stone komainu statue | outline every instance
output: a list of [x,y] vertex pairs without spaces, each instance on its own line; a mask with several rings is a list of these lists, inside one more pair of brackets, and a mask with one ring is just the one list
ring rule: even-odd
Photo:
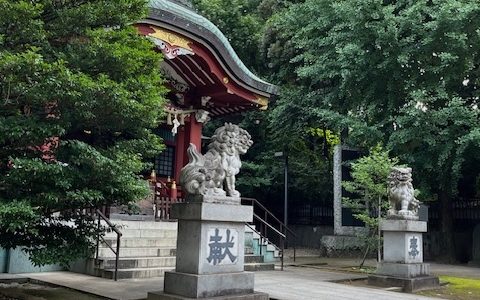
[[391,172],[388,179],[389,181],[389,193],[390,209],[387,214],[387,218],[394,219],[405,219],[418,220],[418,209],[420,202],[415,198],[414,193],[415,191],[412,184],[412,169],[408,168],[394,167]]
[[217,129],[211,139],[207,153],[203,156],[192,143],[187,150],[189,162],[181,171],[180,182],[184,191],[187,193],[187,201],[224,202],[227,196],[236,198],[240,198],[240,194],[235,188],[235,177],[239,172],[241,165],[240,155],[245,154],[253,142],[249,133],[245,130],[233,124],[225,123],[225,125]]

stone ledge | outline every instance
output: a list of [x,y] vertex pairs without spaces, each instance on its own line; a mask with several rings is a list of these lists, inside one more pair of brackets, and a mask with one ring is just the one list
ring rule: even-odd
[[430,264],[422,263],[410,263],[406,264],[400,263],[393,263],[383,262],[378,264],[376,274],[379,275],[399,277],[406,278],[412,278],[424,276],[430,276]]
[[268,300],[269,298],[268,294],[259,292],[254,292],[250,294],[238,295],[232,295],[215,297],[203,298],[188,298],[176,295],[169,294],[162,292],[149,292],[147,300],[191,300],[195,299],[210,300]]
[[413,232],[427,232],[427,222],[422,221],[406,220],[390,220],[386,219],[388,220],[381,220],[380,225],[380,229],[383,231],[392,231]]
[[325,235],[320,239],[322,255],[329,257],[356,257],[363,254],[362,249],[362,242],[360,237],[356,236],[327,235]]
[[402,287],[403,291],[409,293],[418,291],[438,288],[440,286],[439,282],[439,278],[434,276],[427,276],[412,278],[405,278],[389,276],[379,275],[368,275],[368,284],[371,285],[385,287]]
[[173,218],[183,220],[195,220],[214,221],[237,222],[253,222],[253,207],[244,205],[235,205],[212,203],[204,203],[194,202],[192,203],[179,203],[172,205],[172,209],[171,214]]
[[176,295],[188,298],[203,298],[223,296],[234,295],[246,295],[254,293],[254,274],[251,272],[246,272],[224,273],[199,275],[186,273],[174,272],[166,272],[164,280],[164,293]]
[[468,262],[468,265],[474,267],[480,267],[480,260],[472,260]]

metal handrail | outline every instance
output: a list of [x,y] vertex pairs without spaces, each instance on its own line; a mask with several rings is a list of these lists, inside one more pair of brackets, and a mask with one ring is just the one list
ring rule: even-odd
[[[98,216],[98,228],[96,248],[96,254],[95,258],[97,262],[99,255],[99,251],[100,239],[110,248],[115,255],[115,263],[114,280],[117,281],[118,275],[119,252],[120,250],[120,239],[122,235],[122,234],[118,228],[113,224],[110,221],[99,209],[95,209]],[[112,246],[108,244],[104,238],[100,234],[101,219],[103,219],[112,231],[113,230],[117,235],[117,237],[116,250],[114,250]]]
[[262,204],[257,200],[254,198],[250,198],[242,197],[241,199],[243,200],[250,201],[258,206],[266,212],[271,217],[276,221],[283,227],[292,234],[295,238],[297,237],[294,231],[292,230],[288,227],[272,213]]
[[265,238],[261,233],[254,228],[251,224],[247,223],[244,224],[248,227],[254,232],[259,235],[260,239],[260,245],[259,250],[261,256],[262,254],[262,248],[261,246],[263,242],[263,238]]
[[278,230],[270,224],[265,221],[257,215],[255,214],[253,214],[254,217],[261,222],[271,229],[281,237],[285,239],[286,237],[286,235]]
[[[284,251],[287,238],[287,232],[293,236],[294,260],[296,262],[296,234],[274,215],[263,205],[257,200],[253,198],[243,198],[242,196],[241,200],[247,201],[251,202],[253,207],[257,206],[264,211],[265,219],[261,218],[261,217],[254,213],[254,216],[256,220],[260,221],[261,225],[261,229],[263,229],[263,234],[255,230],[260,236],[260,237],[268,240],[267,234],[267,228],[273,230],[280,238],[280,247],[274,245],[277,249],[281,250],[281,268],[283,271],[284,259]],[[272,224],[268,223],[268,217],[273,218],[280,225],[280,229],[275,228]],[[260,254],[262,254],[261,251],[262,247],[260,247]]]
[[[262,223],[268,227],[276,233],[280,237],[281,245],[280,247],[272,243],[272,244],[276,249],[280,251],[281,255],[281,269],[283,272],[284,266],[284,253],[285,247],[286,235],[279,231],[271,225],[269,224],[254,213],[253,216]],[[255,230],[253,230],[259,234],[261,238],[260,241],[260,255],[262,255],[262,250],[263,240],[264,238],[267,242],[269,241],[268,236],[267,238],[265,233],[265,235]],[[248,227],[252,228],[251,226]]]

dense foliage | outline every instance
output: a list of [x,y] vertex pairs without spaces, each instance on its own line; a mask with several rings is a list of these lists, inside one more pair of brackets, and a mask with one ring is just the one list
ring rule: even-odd
[[[480,7],[477,0],[449,0],[441,1],[421,0],[348,0],[315,0],[295,1],[257,0],[257,11],[250,9],[245,13],[253,15],[256,20],[265,21],[261,26],[262,36],[258,39],[255,34],[249,34],[250,43],[255,42],[261,55],[261,62],[250,63],[248,57],[242,58],[270,80],[282,86],[282,93],[263,120],[269,139],[263,143],[267,149],[291,142],[295,144],[306,139],[308,128],[326,128],[342,136],[342,143],[359,148],[368,148],[381,142],[404,163],[413,167],[414,185],[422,190],[421,201],[441,200],[442,206],[442,231],[445,242],[443,249],[451,254],[453,247],[452,237],[451,200],[459,195],[472,197],[479,192],[475,184],[479,178],[480,134],[479,86],[480,54],[478,47],[480,43]],[[265,163],[264,156],[258,154],[253,162]],[[233,40],[236,34],[222,27]],[[215,13],[205,11],[215,21]],[[308,178],[304,176],[304,182],[311,188]],[[242,54],[242,43],[237,50]],[[237,28],[234,22],[228,28]],[[200,0],[206,4],[212,0]],[[319,158],[323,153],[315,152]],[[299,157],[306,157],[301,151]]]
[[[273,156],[274,152],[283,151],[289,155],[291,205],[332,200],[332,147],[339,143],[366,149],[381,142],[404,163],[413,167],[414,185],[422,190],[421,201],[441,200],[442,206],[442,229],[446,252],[453,250],[451,200],[459,196],[471,197],[479,194],[480,170],[480,112],[479,108],[480,60],[480,7],[477,0],[291,0],[193,0],[198,10],[220,27],[248,67],[282,88],[281,95],[271,103],[269,111],[249,113],[234,120],[252,133],[255,144],[248,153],[238,185],[243,194],[275,203],[282,199],[283,162]],[[65,262],[88,252],[90,238],[95,232],[93,223],[76,213],[77,209],[132,201],[145,194],[146,188],[136,175],[145,167],[143,161],[161,148],[160,140],[149,132],[161,114],[162,91],[158,65],[160,57],[152,51],[150,43],[139,37],[129,24],[141,18],[145,12],[146,0],[80,0],[58,1],[49,0],[19,1],[0,0],[0,246],[5,248],[24,246],[36,263]]]
[[[445,249],[452,250],[450,210],[448,204],[457,193],[463,166],[469,163],[472,153],[479,153],[480,139],[478,95],[480,56],[476,46],[479,42],[480,8],[476,1],[456,0],[440,1],[308,1],[291,7],[277,24],[281,33],[289,36],[295,45],[296,53],[292,60],[300,65],[295,71],[301,84],[299,91],[306,95],[294,104],[303,108],[307,123],[318,122],[341,131],[349,131],[346,141],[356,146],[384,141],[394,153],[414,168],[414,176],[417,186],[428,192],[423,194],[440,198],[444,207],[442,222],[446,245]],[[290,118],[291,110],[285,109],[279,117]]]
[[58,262],[66,264],[74,258],[88,255],[95,229],[92,220],[79,213],[84,208],[91,208],[109,204],[125,204],[145,195],[149,191],[137,174],[145,168],[143,160],[162,149],[161,140],[150,132],[162,113],[163,89],[158,67],[161,57],[153,51],[151,43],[138,35],[130,24],[146,14],[146,0],[88,0],[55,1],[51,0],[21,1],[0,0],[0,248],[24,247],[36,264]]
[[[274,210],[277,215],[283,215],[282,207],[284,176],[283,178],[284,158],[273,157],[275,152],[282,151],[288,154],[289,168],[289,189],[291,206],[303,203],[313,203],[332,200],[332,162],[333,146],[338,144],[338,135],[324,127],[304,127],[293,133],[285,134],[283,125],[277,127],[275,115],[269,112],[277,105],[273,99],[267,112],[252,112],[239,116],[228,117],[228,121],[238,123],[252,134],[255,143],[244,158],[241,175],[238,179],[238,186],[243,195],[257,198],[268,204],[270,209]],[[233,47],[247,67],[271,82],[280,83],[280,73],[291,67],[288,61],[281,66],[274,64],[267,67],[266,59],[276,53],[275,45],[279,48],[283,42],[277,39],[268,25],[274,17],[274,13],[282,10],[288,5],[288,1],[266,0],[231,0],[227,1],[205,0],[194,0],[193,2],[198,10],[220,28],[230,41]],[[224,120],[212,121],[205,130],[206,135],[211,134],[216,126],[220,126]],[[287,121],[291,123],[298,121],[293,118]],[[267,45],[274,50],[266,49]]]

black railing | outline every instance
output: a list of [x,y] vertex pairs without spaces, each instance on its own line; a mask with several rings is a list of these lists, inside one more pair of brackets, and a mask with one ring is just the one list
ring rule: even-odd
[[294,199],[290,202],[289,215],[290,225],[312,225],[310,226],[326,225],[328,226],[334,224],[333,209],[333,201],[323,200],[306,202],[300,201],[296,201]]
[[[480,198],[458,198],[451,200],[451,207],[450,214],[452,215],[454,226],[467,228],[472,227],[472,229],[475,225],[480,224]],[[433,228],[437,229],[440,228],[441,222],[441,204],[438,200],[434,202],[424,202],[428,207],[428,214],[429,228]]]
[[[97,230],[98,230],[96,245],[96,253],[95,260],[98,264],[99,254],[100,240],[110,248],[115,255],[115,263],[114,280],[117,281],[118,275],[118,269],[120,246],[120,239],[122,234],[116,226],[110,222],[110,220],[97,208],[96,213],[98,216],[98,226]],[[108,226],[110,230],[114,231],[117,235],[116,244],[116,250],[108,243],[106,241],[100,233],[101,222],[102,218]]]
[[[293,257],[296,262],[296,234],[274,215],[263,205],[257,200],[253,198],[242,198],[242,204],[248,204],[252,206],[254,211],[254,223],[259,226],[259,230],[254,230],[261,238],[261,243],[265,239],[274,245],[281,253],[281,268],[283,271],[284,259],[284,251],[287,247],[288,242],[292,242],[293,250]],[[262,244],[260,244],[260,252],[262,248]],[[274,236],[270,235],[274,232]],[[253,229],[250,225],[249,227]]]
[[[254,214],[254,219],[262,223],[263,226],[272,230],[280,239],[280,246],[275,245],[277,244],[271,243],[280,253],[281,263],[281,269],[283,272],[284,264],[284,253],[286,241],[286,235],[276,229],[272,226],[261,219],[258,215]],[[263,242],[264,240],[267,242],[267,246],[270,241],[265,235],[260,232],[256,231],[256,233],[260,235],[260,255],[262,255]]]

